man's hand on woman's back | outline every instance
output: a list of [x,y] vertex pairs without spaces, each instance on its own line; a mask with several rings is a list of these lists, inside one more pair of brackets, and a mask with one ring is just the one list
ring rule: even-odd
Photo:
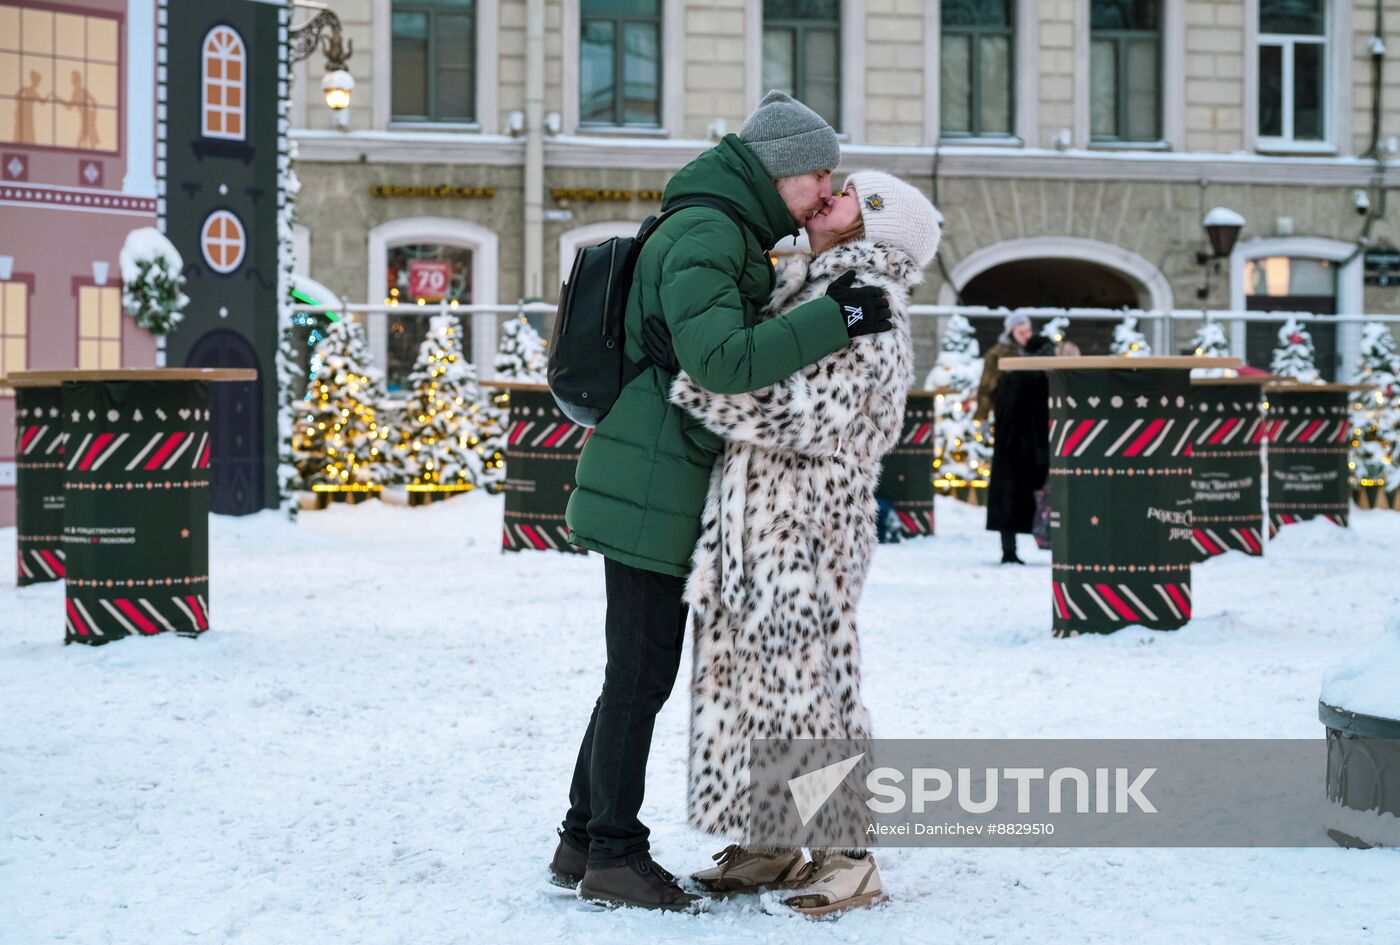
[[853,286],[856,272],[850,271],[829,285],[826,294],[838,303],[848,335],[851,339],[892,330],[892,325],[889,303],[882,289],[871,286]]

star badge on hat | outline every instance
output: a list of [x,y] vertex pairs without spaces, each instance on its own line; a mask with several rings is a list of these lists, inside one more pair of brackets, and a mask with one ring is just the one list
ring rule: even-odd
[[881,196],[877,193],[868,195],[864,201],[866,209],[873,211],[879,211],[883,210],[885,205]]

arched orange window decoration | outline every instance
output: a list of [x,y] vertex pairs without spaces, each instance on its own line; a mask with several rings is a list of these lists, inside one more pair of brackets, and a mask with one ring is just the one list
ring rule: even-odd
[[246,47],[240,35],[229,26],[215,26],[204,38],[202,62],[202,132],[205,137],[238,140],[245,140],[246,62]]

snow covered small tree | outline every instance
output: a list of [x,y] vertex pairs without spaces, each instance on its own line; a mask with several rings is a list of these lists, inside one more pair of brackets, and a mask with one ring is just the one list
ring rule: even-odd
[[939,354],[925,381],[925,389],[949,391],[935,401],[935,480],[949,486],[959,482],[983,481],[989,473],[991,450],[990,436],[973,417],[982,367],[978,344],[972,326],[963,315],[953,314],[945,325]]
[[1112,354],[1125,357],[1143,357],[1151,354],[1150,346],[1145,335],[1137,329],[1138,318],[1133,315],[1127,315],[1122,322],[1114,327],[1113,338],[1110,348]]
[[466,358],[462,344],[463,330],[456,316],[447,313],[433,316],[408,381],[411,389],[395,449],[406,477],[416,486],[467,491],[481,486],[484,472],[479,415],[486,397],[478,383],[474,365]]
[[1400,490],[1400,392],[1400,352],[1387,324],[1373,322],[1363,324],[1360,361],[1355,382],[1377,388],[1353,394],[1351,415],[1352,423],[1353,473],[1359,485],[1383,485],[1388,493]]
[[523,383],[547,384],[547,367],[548,361],[543,340],[523,316],[506,322],[502,328],[503,337],[494,362],[495,375],[498,379]]
[[1064,341],[1068,327],[1070,323],[1070,319],[1064,316],[1057,316],[1050,319],[1042,329],[1041,334],[1050,339],[1058,346]]
[[1202,357],[1224,357],[1229,355],[1230,348],[1229,341],[1223,326],[1208,315],[1195,334],[1190,342],[1194,355]]
[[181,291],[185,282],[182,257],[171,242],[155,228],[146,227],[133,230],[127,235],[119,255],[122,283],[122,301],[124,310],[145,330],[157,338],[158,366],[164,365],[165,336],[174,330],[183,319],[183,310],[190,300]]
[[1293,378],[1302,383],[1318,383],[1320,375],[1315,365],[1315,350],[1310,334],[1302,324],[1293,317],[1282,326],[1278,334],[1278,345],[1273,352],[1270,369],[1274,375]]
[[383,484],[388,464],[389,432],[379,421],[377,405],[385,393],[382,375],[372,368],[364,328],[347,318],[331,325],[316,352],[319,363],[309,385],[310,398],[304,402],[293,431],[292,454],[302,481],[309,486],[372,487]]
[[[1193,354],[1198,357],[1227,357],[1230,353],[1229,341],[1223,326],[1208,314],[1191,340],[1190,345]],[[1214,377],[1223,376],[1231,372],[1218,368],[1197,368],[1192,371],[1192,377]]]

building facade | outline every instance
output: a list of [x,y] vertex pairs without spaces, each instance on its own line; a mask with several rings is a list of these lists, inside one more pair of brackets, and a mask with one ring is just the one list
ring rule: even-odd
[[[330,0],[354,45],[355,93],[343,129],[319,101],[320,63],[313,57],[294,73],[292,117],[302,188],[296,216],[306,272],[346,301],[413,302],[420,288],[414,274],[448,266],[448,295],[463,302],[512,304],[525,297],[553,301],[575,247],[634,229],[652,211],[670,175],[726,131],[735,131],[768,88],[786,88],[822,112],[843,135],[843,171],[875,166],[901,175],[932,195],[946,219],[944,243],[915,302],[1159,309],[1302,310],[1323,313],[1400,312],[1400,289],[1363,250],[1399,244],[1400,15],[1382,16],[1375,0],[506,0]],[[393,384],[408,370],[421,329],[417,317],[368,316],[373,346]],[[1229,207],[1246,220],[1231,257],[1203,266],[1204,215],[1215,206]],[[1313,330],[1326,372],[1344,372],[1356,329],[1322,324]],[[1266,364],[1274,329],[1237,322],[1231,336],[1238,353]],[[1148,330],[1156,351],[1180,351],[1195,329],[1186,321]],[[1111,326],[1087,321],[1069,330],[1086,354],[1104,349]],[[474,315],[472,341],[477,364],[488,365],[496,322]],[[916,339],[921,372],[936,354],[936,320],[919,320]],[[527,192],[532,137],[542,138],[542,187]],[[977,325],[984,346],[1000,327],[987,320]],[[532,200],[541,200],[541,225],[531,224]]]
[[[157,207],[154,172],[155,0],[67,0],[63,3],[0,1],[0,375],[17,371],[152,366],[156,356],[155,340],[122,313],[119,253],[129,231],[155,225]],[[0,389],[0,528],[15,522],[15,413],[13,392]]]

